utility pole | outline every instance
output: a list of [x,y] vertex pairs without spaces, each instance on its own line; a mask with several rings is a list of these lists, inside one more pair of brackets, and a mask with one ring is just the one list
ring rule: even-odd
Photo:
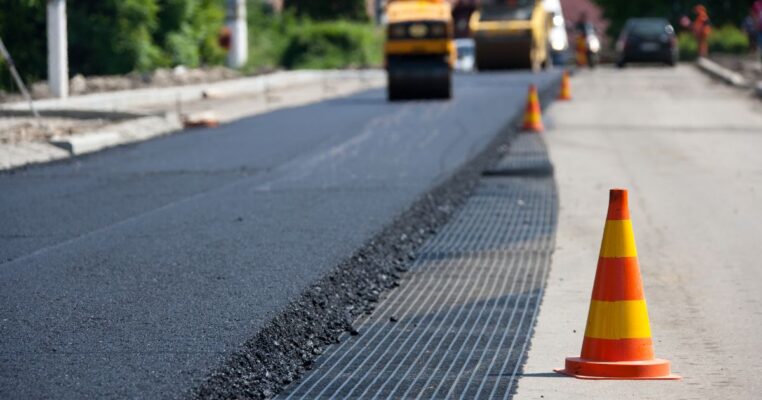
[[248,33],[246,17],[246,0],[227,0],[227,26],[231,34],[231,46],[228,53],[227,62],[228,66],[232,68],[241,68],[246,64],[248,56]]
[[381,6],[382,0],[372,0],[373,14],[374,21],[377,25],[381,24]]
[[51,95],[58,98],[64,98],[68,97],[68,63],[67,40],[66,4],[65,0],[48,0],[47,5],[47,34],[48,56],[48,82]]

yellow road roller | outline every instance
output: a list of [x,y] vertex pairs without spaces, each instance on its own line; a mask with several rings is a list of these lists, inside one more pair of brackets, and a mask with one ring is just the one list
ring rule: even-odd
[[454,40],[452,10],[449,2],[445,0],[398,0],[388,3],[386,11],[387,20],[385,50],[385,62],[388,78],[387,94],[390,101],[403,99],[426,98],[450,98],[452,91],[452,72],[457,56]]
[[478,10],[472,14],[469,24],[474,37],[477,68],[481,70],[500,69],[527,69],[537,70],[548,65],[550,61],[548,46],[548,33],[551,26],[551,22],[541,0],[483,0]]

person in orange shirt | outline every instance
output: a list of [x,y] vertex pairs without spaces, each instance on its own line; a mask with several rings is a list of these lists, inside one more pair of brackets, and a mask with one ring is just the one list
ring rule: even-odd
[[575,59],[578,67],[586,66],[589,62],[588,57],[587,32],[588,19],[587,14],[583,12],[580,14],[579,19],[575,26],[577,33],[575,41]]
[[693,22],[692,29],[695,37],[698,43],[699,56],[704,57],[708,56],[708,39],[711,29],[709,18],[706,8],[702,5],[698,5],[694,7],[694,12],[696,13],[696,17]]

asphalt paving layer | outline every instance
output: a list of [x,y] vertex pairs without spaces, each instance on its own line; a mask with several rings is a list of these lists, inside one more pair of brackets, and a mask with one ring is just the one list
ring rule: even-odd
[[[11,398],[145,398],[266,396],[296,377],[325,344],[334,341],[354,317],[366,311],[376,295],[392,285],[403,257],[446,219],[448,204],[454,206],[469,186],[454,186],[452,201],[446,195],[453,176],[486,149],[522,109],[528,82],[537,82],[549,98],[558,74],[516,74],[461,75],[456,81],[455,101],[386,104],[381,90],[246,119],[215,129],[194,131],[55,164],[0,174],[0,260],[0,358],[0,397]],[[312,294],[323,287],[315,282],[334,276],[335,285],[324,286],[341,299],[322,302]],[[419,200],[434,187],[440,187],[435,200]],[[359,267],[366,268],[351,277],[339,272]],[[424,212],[403,213],[414,203]],[[280,365],[271,371],[256,366]],[[227,389],[233,382],[241,391]]]

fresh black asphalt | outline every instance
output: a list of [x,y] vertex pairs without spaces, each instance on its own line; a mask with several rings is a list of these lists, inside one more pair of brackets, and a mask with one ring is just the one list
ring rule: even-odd
[[331,270],[425,192],[441,182],[481,150],[523,109],[528,82],[548,87],[557,74],[510,73],[457,76],[453,101],[387,103],[381,90],[249,118],[214,129],[192,131],[68,161],[0,174],[0,398],[170,398],[180,396],[260,329],[274,315],[313,282]]

